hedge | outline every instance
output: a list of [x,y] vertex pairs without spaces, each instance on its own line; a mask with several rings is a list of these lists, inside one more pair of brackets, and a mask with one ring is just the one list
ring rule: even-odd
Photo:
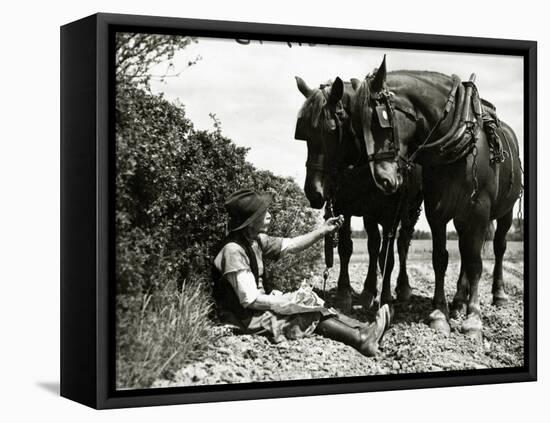
[[[293,236],[313,229],[318,221],[318,213],[310,209],[301,188],[290,178],[277,176],[268,171],[255,169],[246,159],[247,149],[240,147],[222,135],[220,124],[216,121],[213,131],[196,130],[185,114],[184,106],[144,90],[125,87],[117,93],[116,116],[116,177],[117,285],[119,292],[147,292],[161,288],[167,281],[176,280],[180,285],[187,280],[194,280],[208,286],[211,264],[216,246],[225,233],[226,213],[223,204],[228,195],[240,188],[247,187],[272,194],[275,201],[270,210],[273,217],[270,233],[279,236]],[[281,263],[267,264],[272,278],[271,283],[280,290],[296,287],[314,269],[321,250],[321,244],[307,251]]]

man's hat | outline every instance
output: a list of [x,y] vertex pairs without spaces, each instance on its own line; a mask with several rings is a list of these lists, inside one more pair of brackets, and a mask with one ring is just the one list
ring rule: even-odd
[[259,194],[250,189],[241,189],[229,196],[225,203],[225,207],[230,217],[229,224],[229,231],[232,232],[246,227],[258,217],[266,211],[272,200],[272,197],[268,194]]

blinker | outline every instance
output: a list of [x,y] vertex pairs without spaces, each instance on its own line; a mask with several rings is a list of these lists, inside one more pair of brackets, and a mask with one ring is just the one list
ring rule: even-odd
[[303,118],[299,117],[297,120],[294,137],[296,140],[307,141],[308,141],[309,137],[309,125],[305,122]]
[[391,128],[392,124],[389,119],[389,116],[387,111],[387,107],[384,105],[378,105],[380,106],[376,106],[376,111],[380,125],[383,128]]

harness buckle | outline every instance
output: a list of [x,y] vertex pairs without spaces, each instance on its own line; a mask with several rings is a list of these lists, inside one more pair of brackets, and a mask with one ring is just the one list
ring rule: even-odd
[[368,155],[367,159],[369,162],[373,162],[385,160],[389,160],[393,159],[396,160],[399,156],[398,152],[394,149],[389,150]]

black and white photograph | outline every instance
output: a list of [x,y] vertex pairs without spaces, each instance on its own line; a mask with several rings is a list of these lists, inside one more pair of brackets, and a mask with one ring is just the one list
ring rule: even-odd
[[550,315],[547,257],[550,250],[549,197],[544,191],[550,176],[547,117],[549,113],[550,35],[543,3],[532,0],[494,4],[472,0],[452,3],[430,0],[375,2],[208,0],[186,2],[137,0],[29,1],[7,3],[2,31],[2,247],[2,351],[3,401],[0,421],[142,422],[167,421],[239,423],[323,422],[436,423],[544,421],[550,381],[548,322]]
[[524,368],[526,353],[523,198],[530,188],[524,182],[525,65],[523,56],[338,45],[298,41],[277,41],[119,31],[114,35],[115,241],[115,386],[116,391],[313,380],[366,380],[383,375],[457,374],[461,372]]

